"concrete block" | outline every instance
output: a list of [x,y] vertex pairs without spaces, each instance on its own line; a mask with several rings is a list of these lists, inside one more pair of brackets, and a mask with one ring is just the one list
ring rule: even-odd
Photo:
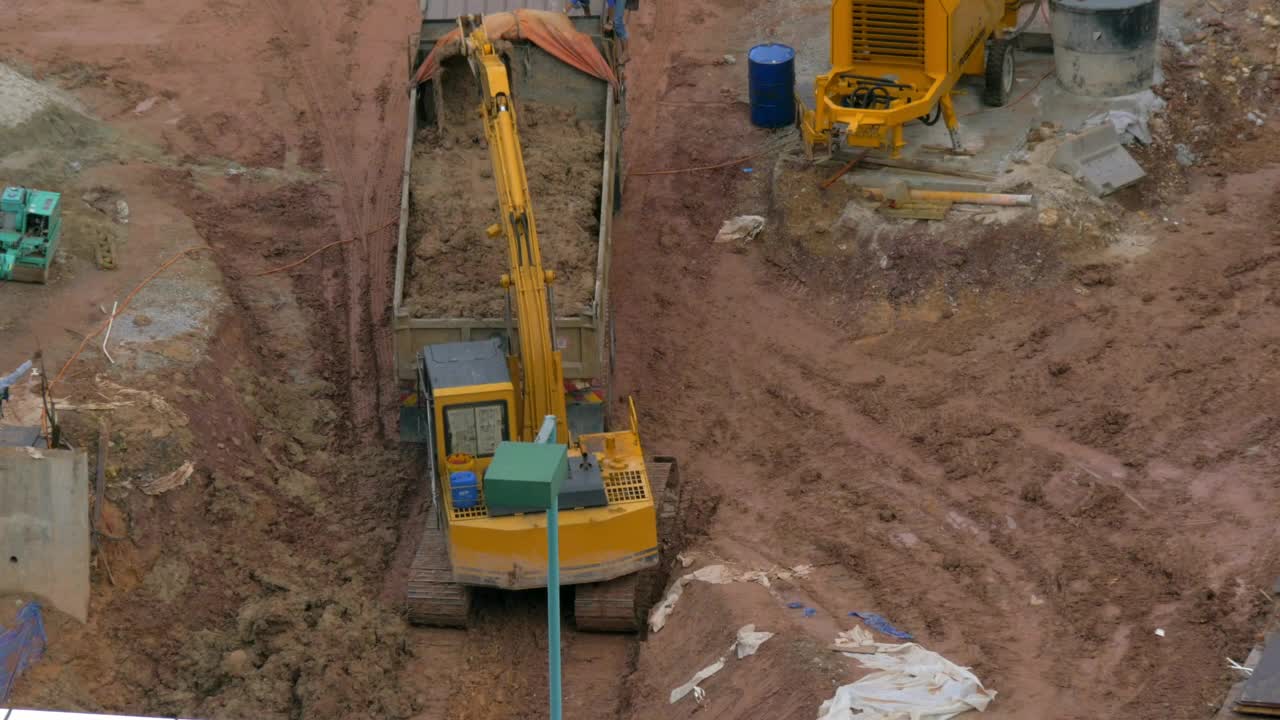
[[88,482],[86,455],[80,451],[0,447],[0,595],[11,593],[33,594],[83,623],[87,618],[90,588],[89,566],[90,552]]
[[1068,137],[1054,155],[1051,161],[1052,166],[1071,175],[1094,195],[1100,197],[1111,194],[1144,178],[1146,174],[1122,145],[1119,135],[1111,124],[1108,123]]

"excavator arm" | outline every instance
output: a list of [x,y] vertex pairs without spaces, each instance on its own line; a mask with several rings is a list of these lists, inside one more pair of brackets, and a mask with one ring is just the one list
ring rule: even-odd
[[519,440],[532,440],[545,417],[553,414],[557,419],[557,437],[569,438],[561,354],[556,346],[551,285],[556,277],[552,271],[544,269],[519,136],[508,71],[501,56],[487,36],[481,16],[465,16],[459,19],[465,51],[473,70],[481,81],[483,96],[481,109],[499,202],[500,222],[488,228],[490,237],[505,236],[508,247],[509,270],[501,279],[518,323],[518,354],[510,357],[517,384]]

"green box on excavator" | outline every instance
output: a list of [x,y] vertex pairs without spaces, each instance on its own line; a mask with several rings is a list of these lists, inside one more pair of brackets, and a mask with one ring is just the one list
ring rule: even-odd
[[49,270],[56,252],[61,230],[61,206],[60,193],[9,186],[0,193],[0,279],[42,283],[47,281]]

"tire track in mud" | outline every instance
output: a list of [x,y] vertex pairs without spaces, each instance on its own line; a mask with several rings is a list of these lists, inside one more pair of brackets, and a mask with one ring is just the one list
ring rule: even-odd
[[[350,421],[357,434],[394,438],[394,420],[387,411],[393,400],[394,377],[390,330],[386,327],[391,249],[395,234],[394,228],[371,231],[393,220],[398,210],[399,175],[394,171],[396,150],[402,146],[396,126],[402,127],[403,102],[391,103],[391,124],[384,123],[390,93],[378,101],[382,111],[375,127],[368,127],[368,110],[361,108],[362,88],[353,87],[352,61],[363,15],[349,8],[326,8],[293,0],[267,0],[267,8],[284,42],[285,64],[306,98],[307,112],[322,144],[327,169],[338,182],[331,190],[339,238],[353,240],[343,251],[346,271],[328,281],[326,292],[335,308],[345,308],[346,328],[338,341],[344,348]],[[397,56],[389,51],[382,84],[390,89]],[[372,157],[362,157],[361,135],[372,134]],[[343,48],[339,37],[351,38],[351,47]]]
[[[810,529],[798,514],[783,512],[772,524],[791,531],[739,534],[734,543],[786,548],[781,557],[795,557],[807,545],[844,564],[880,607],[915,625],[929,644],[957,651],[997,688],[1017,688],[1003,697],[1006,711],[1067,702],[1076,687],[1102,687],[1115,705],[1150,702],[1165,691],[1148,684],[1152,656],[1203,650],[1196,638],[1183,637],[1174,648],[1153,648],[1150,630],[1171,613],[1239,613],[1239,602],[1219,593],[1193,596],[1212,584],[1182,556],[1164,557],[1186,523],[1212,522],[1221,510],[1180,507],[1176,498],[1141,490],[1148,486],[1105,448],[1082,443],[983,393],[986,381],[1001,386],[999,373],[970,388],[934,362],[890,363],[828,338],[795,298],[784,302],[754,291],[746,262],[726,258],[706,282],[717,291],[700,295],[708,317],[741,330],[718,338],[714,355],[754,358],[749,367],[690,369],[666,380],[677,387],[721,388],[718,400],[699,404],[730,409],[692,443],[708,455],[694,471],[712,465],[725,494],[745,494],[757,478],[786,486],[784,494],[761,501],[780,508],[797,503],[851,517],[848,523],[820,522]],[[717,453],[715,447],[744,446],[771,437],[744,458]],[[693,342],[680,357],[706,357],[710,345]],[[949,388],[940,401],[933,397],[938,385]],[[795,477],[814,478],[806,487],[797,487]]]

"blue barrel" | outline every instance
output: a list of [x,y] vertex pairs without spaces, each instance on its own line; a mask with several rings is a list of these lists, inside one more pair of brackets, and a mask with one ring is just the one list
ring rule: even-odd
[[461,471],[450,474],[451,499],[454,509],[471,509],[477,506],[479,499],[478,479],[476,473],[468,471]]
[[795,92],[795,50],[787,45],[770,43],[755,46],[748,52],[749,70],[749,95],[751,120],[754,125],[765,128],[779,128],[794,124],[796,115]]

